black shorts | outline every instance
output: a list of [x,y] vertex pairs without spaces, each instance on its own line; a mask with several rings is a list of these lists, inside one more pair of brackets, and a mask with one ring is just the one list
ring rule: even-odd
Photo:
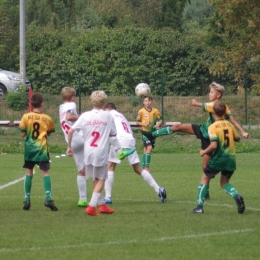
[[[204,170],[204,174],[205,173],[207,177],[212,178],[213,178],[220,172],[219,170],[215,170],[211,168],[207,165]],[[221,171],[221,173],[222,175],[228,177],[226,178],[230,179],[234,172],[235,171]]]
[[48,161],[40,162],[26,161],[25,159],[25,162],[23,166],[23,168],[31,169],[32,170],[36,164],[39,166],[40,170],[46,171],[50,169],[50,162]]
[[[192,127],[193,131],[197,138],[201,140],[201,149],[205,150],[210,144],[210,139],[204,137],[201,132],[200,130],[200,126],[198,125],[192,124]],[[212,156],[212,153],[211,154]]]
[[153,150],[155,146],[155,140],[157,139],[153,139],[151,140],[147,138],[147,137],[143,135],[142,138],[143,139],[143,143],[144,147],[152,146]]

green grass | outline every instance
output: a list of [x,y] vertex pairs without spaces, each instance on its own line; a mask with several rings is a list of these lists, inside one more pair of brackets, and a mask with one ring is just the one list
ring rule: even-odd
[[[54,213],[44,206],[44,193],[41,175],[38,169],[33,179],[31,206],[30,211],[23,211],[23,181],[5,187],[4,185],[24,176],[23,159],[22,154],[0,154],[1,165],[0,186],[0,217],[1,221],[0,258],[5,260],[14,259],[114,259],[232,259],[259,259],[259,219],[260,211],[259,188],[259,154],[237,154],[237,171],[230,181],[245,198],[246,210],[242,215],[238,215],[235,203],[219,186],[219,176],[212,180],[210,187],[211,200],[205,203],[203,215],[196,215],[189,213],[196,205],[197,186],[201,176],[201,159],[198,154],[156,154],[152,155],[151,171],[158,184],[167,188],[168,202],[163,205],[153,190],[134,172],[125,159],[122,164],[117,166],[113,194],[113,202],[112,206],[115,210],[115,214],[92,217],[85,214],[84,209],[77,207],[78,194],[76,184],[76,170],[72,158],[64,157],[57,159],[52,153],[51,173],[53,188],[53,198],[60,211]],[[92,196],[92,184],[88,182],[88,199]]]

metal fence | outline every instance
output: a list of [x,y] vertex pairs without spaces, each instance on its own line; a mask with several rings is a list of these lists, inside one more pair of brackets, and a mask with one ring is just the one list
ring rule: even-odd
[[[208,115],[199,108],[193,107],[191,105],[191,100],[195,97],[198,101],[207,102],[208,98],[207,93],[203,96],[198,97],[190,96],[171,96],[159,95],[153,96],[153,106],[160,110],[163,116],[164,122],[169,121],[177,121],[189,123],[202,123],[207,119]],[[260,96],[251,96],[242,89],[242,91],[235,95],[224,95],[222,99],[229,107],[232,113],[241,125],[259,125],[260,105],[259,107]],[[137,116],[138,111],[142,106],[142,100],[134,95],[135,84],[126,94],[118,96],[112,95],[108,95],[108,102],[114,102],[119,111],[125,114],[129,121],[135,121]],[[89,100],[89,93],[87,96],[81,91],[84,80],[80,79],[80,77],[74,77],[55,81],[55,91],[59,93],[63,86],[69,86],[74,87],[77,91],[77,96],[76,101],[79,113],[81,113],[91,108]],[[59,105],[62,103],[61,96],[56,94],[46,94],[44,96],[44,112],[50,115],[57,124],[59,122],[58,113]],[[23,113],[28,112],[27,108],[16,112],[8,107],[5,98],[0,99],[0,120],[8,120],[12,121],[20,119]],[[42,82],[40,86],[36,86],[37,92],[45,93],[45,86],[48,82],[43,83],[43,80],[39,80],[35,82]],[[157,80],[157,88],[158,90],[158,84],[162,94],[163,92],[165,81],[164,80]],[[89,91],[98,90],[97,85]],[[148,82],[151,86],[153,93],[153,87],[152,83]]]

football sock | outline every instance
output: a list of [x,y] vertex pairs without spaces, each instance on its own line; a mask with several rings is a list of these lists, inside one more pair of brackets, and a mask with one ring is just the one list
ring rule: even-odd
[[79,195],[80,200],[86,201],[87,200],[86,187],[86,177],[81,175],[77,175],[77,183],[79,194]]
[[170,126],[167,127],[163,128],[162,128],[153,132],[152,131],[152,136],[155,137],[159,137],[157,136],[172,134],[173,132]]
[[227,194],[228,194],[234,198],[238,193],[236,189],[232,184],[228,183],[226,184],[225,184],[223,188]]
[[141,163],[141,167],[144,168],[145,167],[146,155],[144,154],[143,153]]
[[151,158],[151,154],[150,153],[146,153],[145,156],[145,167],[148,167],[149,169]]
[[44,176],[43,178],[43,182],[45,193],[45,197],[47,200],[51,200],[51,180],[50,176]]
[[32,176],[25,175],[24,184],[24,190],[25,196],[25,200],[30,200],[30,195],[32,183]]
[[100,193],[100,195],[98,199],[97,205],[101,205],[105,204],[104,197],[102,193]]
[[197,205],[199,206],[203,206],[205,199],[206,195],[208,194],[208,190],[209,186],[208,185],[200,184],[198,186],[197,201]]
[[101,194],[102,193],[93,192],[92,195],[91,200],[89,204],[89,206],[96,207],[98,203],[99,198]]
[[147,184],[149,184],[155,191],[157,195],[159,192],[159,187],[158,185],[152,176],[148,171],[144,170],[143,170],[141,174],[142,177]]
[[108,178],[106,179],[104,188],[105,190],[105,197],[112,197],[112,189],[114,182],[114,171],[108,171]]

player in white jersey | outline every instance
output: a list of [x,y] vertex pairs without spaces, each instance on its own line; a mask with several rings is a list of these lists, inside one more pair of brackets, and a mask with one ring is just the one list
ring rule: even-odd
[[[113,117],[115,122],[117,133],[117,137],[121,147],[129,149],[134,149],[136,144],[131,127],[124,115],[116,111],[116,106],[112,103],[106,103],[105,110],[109,111]],[[141,168],[140,161],[139,157],[136,151],[129,155],[128,158],[129,164],[133,166],[134,171],[143,178],[146,183],[152,187],[161,199],[162,203],[166,202],[167,198],[166,192],[165,188],[159,186],[154,179],[150,173],[146,170]],[[105,183],[105,204],[112,204],[112,189],[114,182],[114,172],[117,164],[122,162],[117,158],[116,153],[113,146],[111,146],[110,149],[108,163],[108,177]]]
[[72,137],[75,130],[77,132],[82,131],[84,140],[84,159],[86,171],[86,179],[93,177],[94,182],[94,186],[91,201],[86,209],[86,213],[92,216],[98,216],[96,209],[98,205],[100,213],[105,213],[107,214],[114,213],[114,210],[106,206],[102,192],[107,175],[108,155],[110,144],[111,143],[119,156],[123,158],[129,154],[129,151],[134,152],[135,150],[122,151],[119,143],[116,137],[117,134],[114,120],[112,115],[108,112],[103,110],[106,103],[107,96],[104,91],[94,91],[90,97],[93,108],[92,110],[82,114],[68,132],[68,146],[67,153],[70,157],[73,153],[72,148]]
[[[83,132],[77,132],[73,137],[72,144],[72,148],[74,156],[74,160],[78,171],[77,178],[77,184],[78,188],[79,196],[78,206],[82,207],[86,207],[88,204],[87,198],[86,181],[85,175],[84,152],[84,147]],[[66,141],[68,144],[68,132],[69,130],[78,118],[76,103],[75,104],[76,91],[74,88],[68,87],[64,87],[61,92],[63,103],[59,108],[59,112],[60,124]]]

